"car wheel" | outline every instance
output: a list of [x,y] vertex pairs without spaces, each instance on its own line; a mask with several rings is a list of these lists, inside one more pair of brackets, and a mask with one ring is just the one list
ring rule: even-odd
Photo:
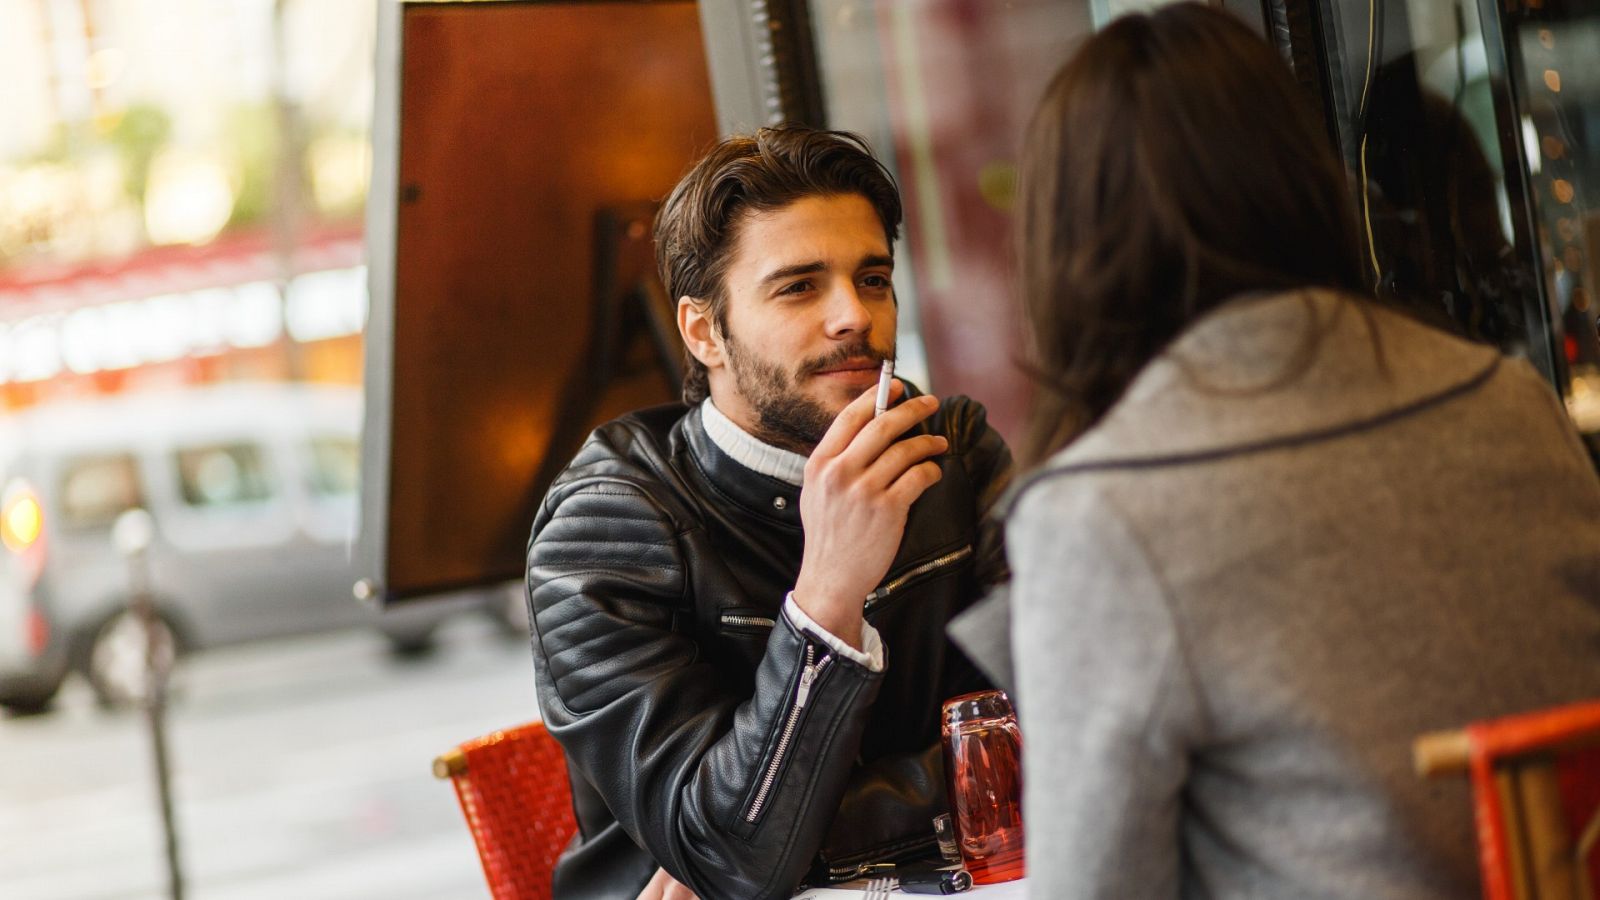
[[60,686],[58,682],[53,685],[22,689],[8,689],[0,690],[0,707],[15,716],[26,716],[40,714],[50,709]]
[[393,658],[404,661],[417,660],[430,656],[436,648],[435,628],[429,627],[410,630],[395,629],[384,633],[390,654]]
[[484,607],[491,619],[506,637],[521,640],[528,640],[530,632],[527,603],[521,584],[497,592]]
[[[147,638],[143,623],[131,610],[122,609],[108,616],[94,632],[84,659],[84,672],[99,704],[105,709],[123,709],[143,703],[147,693]],[[170,673],[182,648],[171,622],[158,612],[154,621],[156,650],[159,663]]]

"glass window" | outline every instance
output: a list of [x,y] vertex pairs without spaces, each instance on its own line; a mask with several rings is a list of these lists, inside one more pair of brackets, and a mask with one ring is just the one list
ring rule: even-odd
[[177,456],[181,495],[187,505],[199,507],[227,506],[263,502],[273,495],[263,447],[251,444],[239,443],[179,450]]
[[320,437],[312,439],[310,446],[310,470],[308,476],[308,486],[313,496],[322,497],[354,495],[359,487],[359,470],[360,450],[356,440],[348,437]]
[[97,528],[110,526],[120,513],[143,504],[143,496],[136,461],[129,453],[105,456],[81,458],[67,462],[62,472],[59,495],[62,525],[67,528]]
[[1388,4],[1364,0],[1320,0],[1327,30],[1331,99],[1354,184],[1370,273],[1380,295],[1406,306],[1432,322],[1534,362],[1562,390],[1573,418],[1600,458],[1600,341],[1596,327],[1594,257],[1600,250],[1600,218],[1590,211],[1600,176],[1600,75],[1591,63],[1600,57],[1600,11],[1576,12],[1576,4],[1506,4],[1417,0]]
[[1532,3],[1497,6],[1529,184],[1527,191],[1553,326],[1557,370],[1565,384],[1567,408],[1600,460],[1600,324],[1597,320],[1600,279],[1594,268],[1600,261],[1600,67],[1600,9],[1591,3]]
[[932,390],[970,394],[987,405],[990,419],[1003,433],[1014,433],[1024,416],[1028,386],[1008,367],[994,362],[1016,358],[1021,345],[1020,316],[1013,299],[1011,217],[1017,158],[1027,120],[1049,77],[1066,58],[1075,40],[1090,32],[1095,18],[1147,3],[1076,0],[1019,0],[991,4],[957,0],[811,0],[809,7],[829,126],[863,134],[899,179],[905,208],[904,251],[894,277],[901,310],[901,371],[919,381],[925,364]]
[[1537,289],[1523,255],[1514,251],[1517,239],[1507,181],[1488,65],[1488,44],[1475,4],[1333,2],[1336,41],[1344,65],[1334,67],[1342,76],[1335,88],[1343,93],[1341,133],[1352,172],[1368,267],[1378,293],[1451,330],[1547,365]]

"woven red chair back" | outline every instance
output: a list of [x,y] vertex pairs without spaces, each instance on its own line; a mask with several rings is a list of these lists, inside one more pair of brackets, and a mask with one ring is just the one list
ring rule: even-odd
[[1471,746],[1471,768],[1485,897],[1489,900],[1547,900],[1552,897],[1600,900],[1600,700],[1475,724],[1465,729]]
[[562,750],[540,722],[496,732],[458,746],[466,759],[465,770],[451,778],[478,850],[492,896],[497,900],[547,900],[552,897],[551,879],[557,859],[576,830],[567,771]]

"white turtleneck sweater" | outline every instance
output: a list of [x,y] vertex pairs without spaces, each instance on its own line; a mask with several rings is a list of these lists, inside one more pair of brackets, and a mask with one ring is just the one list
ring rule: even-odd
[[[743,429],[723,414],[708,397],[701,405],[702,419],[708,436],[714,444],[736,462],[758,473],[798,487],[802,485],[807,457],[763,442]],[[862,621],[862,649],[858,650],[821,627],[798,606],[791,590],[783,603],[783,613],[797,630],[808,631],[820,638],[836,653],[872,671],[881,671],[884,666],[884,652],[880,635],[872,625]]]

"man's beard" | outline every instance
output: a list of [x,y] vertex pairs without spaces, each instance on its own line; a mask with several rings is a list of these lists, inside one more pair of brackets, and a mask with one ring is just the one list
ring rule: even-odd
[[754,436],[765,443],[806,456],[812,454],[836,416],[820,403],[802,394],[797,386],[810,375],[853,359],[868,359],[878,362],[892,358],[893,348],[887,354],[876,349],[864,338],[838,348],[830,354],[800,363],[793,375],[749,352],[728,334],[725,340],[730,370],[733,374],[736,388],[757,415]]

